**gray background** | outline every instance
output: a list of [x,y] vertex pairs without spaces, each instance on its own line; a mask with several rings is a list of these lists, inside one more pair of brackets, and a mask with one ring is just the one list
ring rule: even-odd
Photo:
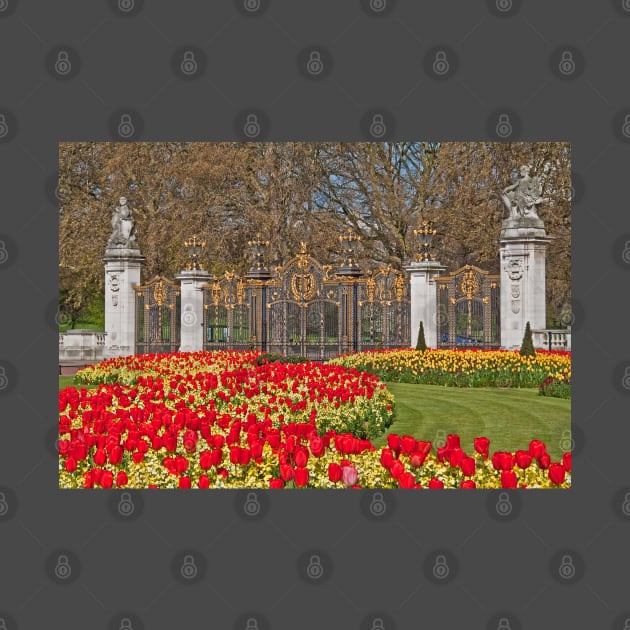
[[[630,617],[630,517],[622,510],[630,484],[625,370],[630,364],[627,330],[629,263],[628,186],[630,129],[622,127],[630,110],[630,3],[515,0],[337,1],[270,0],[250,13],[241,2],[144,1],[125,14],[115,2],[0,0],[0,147],[0,265],[1,299],[0,460],[0,617],[8,628],[249,628],[269,629],[374,628],[623,628]],[[64,492],[57,489],[55,438],[57,383],[57,213],[54,193],[59,140],[120,140],[117,130],[122,114],[130,115],[133,129],[127,140],[225,140],[242,138],[246,114],[257,111],[261,140],[370,140],[369,123],[375,113],[382,113],[387,138],[429,140],[496,140],[498,117],[507,113],[512,128],[504,140],[564,140],[572,142],[575,183],[573,231],[574,271],[574,488],[568,491],[511,494],[513,511],[503,517],[496,511],[496,492],[386,492],[383,517],[371,517],[363,491],[267,493],[258,517],[245,515],[242,494],[230,492],[134,492],[132,515],[120,516],[115,492]],[[322,559],[323,579],[308,582],[304,559],[316,553]],[[447,580],[436,580],[431,570],[436,554],[445,555],[451,571]],[[194,50],[198,74],[183,75],[177,54]],[[185,554],[193,555],[198,572],[194,580],[182,579],[180,568]],[[324,66],[317,78],[307,74],[304,63],[316,49]],[[60,555],[67,554],[72,578],[55,579],[54,568]],[[433,75],[434,53],[447,50],[448,72]],[[68,52],[69,72],[63,76],[53,70],[59,51]],[[568,555],[574,570],[569,580],[559,576],[559,562]],[[571,51],[570,73],[559,72],[562,51]]]

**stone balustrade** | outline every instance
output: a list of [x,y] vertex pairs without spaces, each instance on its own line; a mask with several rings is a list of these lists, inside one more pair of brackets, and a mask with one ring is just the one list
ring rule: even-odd
[[550,350],[562,350],[571,351],[571,329],[544,329],[542,330],[532,330],[532,338],[535,349]]
[[106,341],[106,333],[87,329],[74,329],[63,333],[59,333],[59,365],[61,374],[72,374],[79,368],[103,360]]

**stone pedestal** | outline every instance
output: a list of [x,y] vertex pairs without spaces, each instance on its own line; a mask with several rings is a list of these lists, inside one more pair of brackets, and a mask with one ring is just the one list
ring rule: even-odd
[[543,221],[536,216],[516,216],[503,221],[499,240],[500,246],[500,303],[501,347],[510,350],[519,349],[522,343],[526,325],[529,320],[532,330],[546,328],[546,300],[545,263],[547,246],[551,239],[546,236]]
[[416,347],[421,320],[423,323],[426,343],[429,348],[437,348],[438,343],[437,334],[437,292],[434,280],[446,268],[436,261],[413,261],[405,269],[410,275],[410,300],[411,304],[410,323],[410,345]]
[[135,353],[136,332],[135,327],[136,298],[134,287],[140,284],[140,278],[141,264],[145,259],[141,254],[139,249],[130,249],[118,247],[107,248],[103,259],[105,263],[105,321],[106,343],[104,353],[105,358],[131,355]]
[[201,287],[213,277],[206,270],[186,270],[177,275],[176,279],[180,280],[181,310],[181,318],[180,351],[191,352],[203,350],[204,336],[204,330],[203,293]]

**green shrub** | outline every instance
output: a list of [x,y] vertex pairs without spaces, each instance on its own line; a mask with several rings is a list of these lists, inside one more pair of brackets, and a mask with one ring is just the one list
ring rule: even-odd
[[549,376],[541,384],[539,388],[539,395],[558,398],[567,399],[571,399],[571,383],[568,381],[559,379]]
[[421,320],[420,324],[417,342],[416,346],[416,350],[421,351],[425,351],[427,348],[424,331],[423,323]]
[[536,352],[533,343],[532,334],[530,324],[528,320],[526,327],[520,352],[521,356],[535,356]]

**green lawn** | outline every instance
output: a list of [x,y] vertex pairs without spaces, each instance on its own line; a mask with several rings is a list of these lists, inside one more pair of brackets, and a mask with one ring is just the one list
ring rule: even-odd
[[[440,429],[447,433],[456,433],[460,435],[462,448],[469,453],[473,453],[473,438],[483,436],[491,440],[490,451],[500,450],[513,451],[527,448],[531,439],[538,439],[544,442],[553,461],[559,459],[563,451],[560,446],[564,431],[570,430],[571,400],[538,396],[538,389],[496,388],[460,388],[417,384],[387,383],[388,388],[396,397],[396,420],[388,431],[435,442]],[[386,445],[386,436],[382,436],[373,441],[376,446]]]

